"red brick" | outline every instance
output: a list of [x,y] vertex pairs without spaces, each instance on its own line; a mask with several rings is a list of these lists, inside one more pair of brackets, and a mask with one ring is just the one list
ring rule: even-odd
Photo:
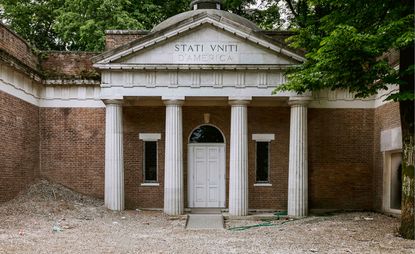
[[0,202],[14,198],[19,192],[27,188],[30,183],[39,175],[39,112],[38,107],[23,101],[15,97],[0,91],[0,135],[1,139],[0,146]]

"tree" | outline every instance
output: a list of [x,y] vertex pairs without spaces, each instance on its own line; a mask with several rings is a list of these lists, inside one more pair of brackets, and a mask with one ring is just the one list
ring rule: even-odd
[[[223,3],[223,9],[224,9],[244,17],[254,22],[261,28],[265,30],[280,29],[284,21],[281,19],[280,10],[279,5],[278,7],[279,0],[263,0],[259,1],[255,0],[224,0]],[[259,2],[259,8],[255,8],[254,5],[258,5]]]
[[42,50],[76,50],[101,51],[104,47],[104,42],[105,30],[118,29],[141,29],[148,30],[163,20],[171,16],[188,9],[190,0],[169,0],[167,1],[155,0],[38,0],[2,0],[3,11],[0,15],[0,18],[8,23],[10,27],[35,47]]
[[[289,39],[291,47],[303,49],[307,52],[305,56],[307,61],[287,73],[288,82],[276,90],[292,90],[300,93],[325,89],[347,89],[358,97],[367,97],[375,94],[382,89],[387,89],[387,84],[398,84],[400,88],[398,92],[389,96],[389,100],[399,101],[400,107],[403,145],[402,180],[403,178],[402,208],[400,234],[406,238],[414,239],[414,203],[414,126],[414,40],[415,36],[414,27],[414,4],[412,0],[346,0],[301,0],[296,2],[285,0],[292,13],[294,30],[298,33]],[[395,70],[382,55],[392,49],[400,51],[400,63],[399,70]]]
[[40,49],[49,50],[53,49],[56,50],[61,50],[65,49],[65,43],[58,39],[58,34],[54,31],[53,26],[58,15],[58,7],[64,4],[65,0],[39,0],[35,1],[27,0],[2,0],[1,4],[3,9],[2,13],[0,15],[0,19],[6,21],[14,31],[20,35],[30,43]]

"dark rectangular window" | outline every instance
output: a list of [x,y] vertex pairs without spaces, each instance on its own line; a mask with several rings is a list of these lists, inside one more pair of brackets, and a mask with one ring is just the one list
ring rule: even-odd
[[157,182],[157,142],[155,141],[145,141],[144,144],[144,182]]
[[261,183],[268,183],[269,181],[269,142],[256,142],[256,182]]

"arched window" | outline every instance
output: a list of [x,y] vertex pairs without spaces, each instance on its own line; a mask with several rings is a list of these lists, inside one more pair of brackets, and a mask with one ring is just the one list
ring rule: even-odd
[[191,134],[189,142],[192,143],[224,143],[224,139],[222,134],[216,127],[209,125],[202,125],[193,131],[193,133]]

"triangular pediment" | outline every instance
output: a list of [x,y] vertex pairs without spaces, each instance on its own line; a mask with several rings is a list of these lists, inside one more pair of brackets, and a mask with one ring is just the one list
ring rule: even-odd
[[138,66],[151,65],[155,66],[160,65],[274,65],[279,65],[283,66],[297,64],[304,60],[302,56],[279,45],[273,41],[253,33],[246,29],[239,29],[228,24],[222,24],[216,20],[206,17],[202,20],[196,21],[184,25],[177,28],[151,34],[146,38],[141,39],[120,48],[103,54],[97,57],[95,67],[106,69],[112,66]]

